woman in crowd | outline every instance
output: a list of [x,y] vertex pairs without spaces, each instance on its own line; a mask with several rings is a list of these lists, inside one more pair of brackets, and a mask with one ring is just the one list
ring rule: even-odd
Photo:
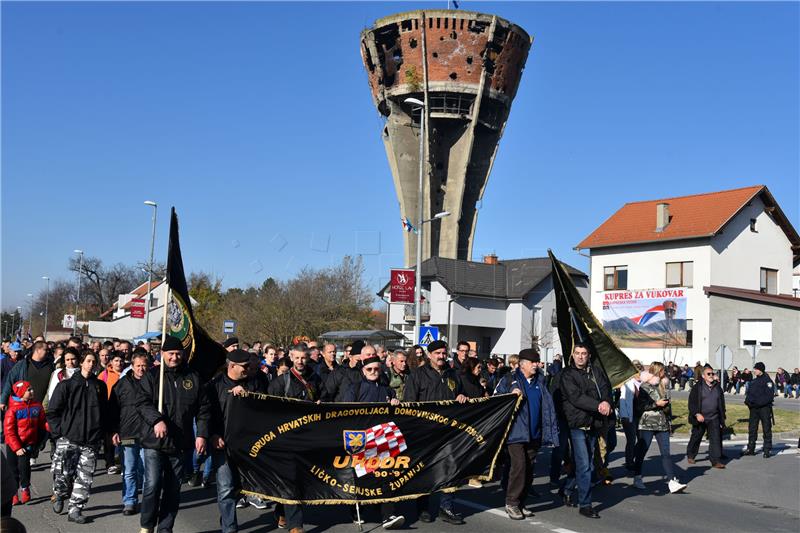
[[479,398],[488,396],[485,388],[480,381],[482,366],[481,362],[476,358],[467,357],[459,370],[459,375],[461,382],[463,394],[469,398]]
[[668,486],[670,493],[676,493],[685,489],[686,485],[679,482],[673,471],[673,463],[670,453],[670,423],[665,411],[670,402],[666,389],[667,382],[665,374],[664,365],[658,362],[652,362],[648,369],[650,375],[642,381],[637,398],[637,410],[640,414],[638,426],[639,432],[634,463],[634,486],[638,489],[646,489],[641,476],[643,462],[653,438],[658,442],[664,474],[668,480]]
[[58,364],[58,366],[51,375],[46,395],[44,399],[43,404],[46,408],[54,390],[57,384],[66,379],[69,379],[76,370],[78,366],[79,353],[73,348],[66,349]]

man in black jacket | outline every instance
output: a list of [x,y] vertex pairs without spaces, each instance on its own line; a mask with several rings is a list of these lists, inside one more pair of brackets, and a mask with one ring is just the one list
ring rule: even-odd
[[598,436],[607,434],[608,417],[613,411],[610,385],[602,369],[594,369],[590,362],[590,354],[588,346],[582,343],[576,343],[573,349],[571,365],[561,371],[560,388],[562,394],[564,415],[570,430],[570,437],[574,455],[576,480],[578,492],[578,503],[580,515],[590,518],[599,518],[598,512],[592,508],[591,490],[591,480],[594,454]]
[[351,384],[359,382],[362,378],[361,365],[361,359],[373,356],[376,352],[373,346],[365,344],[363,341],[355,341],[352,346],[349,360],[347,364],[338,365],[327,377],[321,390],[321,400],[324,402],[342,402],[345,394]]
[[87,351],[81,355],[80,371],[74,373],[72,377],[59,383],[54,390],[48,405],[47,418],[51,433],[57,440],[53,461],[54,482],[53,487],[54,498],[52,503],[54,511],[59,514],[63,511],[64,501],[69,499],[68,521],[83,524],[89,520],[81,513],[88,500],[99,449],[104,440],[106,428],[109,427],[108,396],[106,384],[96,378],[92,370],[97,360],[93,352]]
[[147,370],[148,356],[145,351],[135,351],[132,360],[130,370],[112,387],[110,400],[113,413],[120,415],[114,417],[112,424],[112,442],[114,446],[121,446],[123,454],[123,515],[128,516],[136,514],[138,505],[138,486],[144,477],[144,453],[140,443],[140,438],[143,428],[143,423],[136,406],[140,382]]
[[[181,483],[184,473],[184,453],[194,447],[200,455],[205,453],[210,415],[210,408],[205,389],[197,373],[189,369],[184,361],[183,347],[178,339],[168,335],[162,344],[161,353],[161,367],[147,372],[141,380],[136,405],[143,419],[141,444],[144,449],[146,475],[143,489],[140,522],[142,533],[151,533],[158,524],[159,531],[171,532],[179,509]],[[163,408],[159,413],[160,373],[163,367]],[[197,438],[193,432],[193,419],[197,421]]]
[[[435,341],[428,345],[429,359],[430,363],[414,370],[407,379],[404,391],[403,402],[456,400],[460,403],[465,403],[468,398],[462,394],[460,380],[455,370],[451,369],[447,362],[447,344],[443,341]],[[463,518],[453,510],[454,495],[450,493],[442,493],[439,508],[439,513],[442,520],[455,525],[465,524]],[[425,496],[417,499],[417,507],[421,522],[433,522],[429,507],[429,497]]]
[[725,404],[724,395],[712,367],[707,364],[702,368],[701,376],[691,390],[688,401],[689,419],[692,429],[689,442],[687,446],[687,462],[695,465],[695,457],[698,452],[700,443],[705,433],[708,432],[709,443],[708,454],[714,468],[724,469],[725,465],[721,461],[722,454],[721,437],[721,430],[725,423]]
[[749,409],[749,435],[747,448],[741,455],[755,455],[755,450],[759,421],[761,422],[764,437],[763,448],[763,456],[768,459],[771,455],[772,441],[772,409],[775,393],[775,385],[765,371],[765,366],[763,362],[757,362],[754,366],[753,372],[755,376],[746,392],[744,401]]
[[[269,386],[269,394],[274,396],[283,397],[315,402],[319,401],[320,393],[320,387],[319,376],[312,369],[307,366],[305,347],[298,345],[294,345],[288,350],[293,367],[287,373],[272,380]],[[291,533],[301,533],[303,525],[303,514],[301,505],[286,505],[276,504],[275,513],[279,528],[288,528]]]
[[207,393],[211,407],[210,442],[212,453],[212,465],[216,473],[218,506],[220,513],[220,525],[223,533],[230,533],[238,531],[238,523],[236,515],[236,506],[239,481],[235,470],[229,462],[226,454],[225,433],[225,420],[231,395],[241,395],[244,391],[266,393],[268,383],[263,374],[257,370],[255,374],[249,376],[251,368],[259,364],[251,359],[252,354],[240,349],[237,349],[227,353],[227,367],[225,372],[217,375],[209,383]]

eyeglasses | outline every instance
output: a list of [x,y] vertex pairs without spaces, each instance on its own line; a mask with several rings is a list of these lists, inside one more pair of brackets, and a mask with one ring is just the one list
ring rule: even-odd
[[714,371],[709,373],[705,373],[704,375],[710,377],[715,375]]
[[371,373],[374,372],[379,372],[380,368],[381,367],[365,367],[364,370]]

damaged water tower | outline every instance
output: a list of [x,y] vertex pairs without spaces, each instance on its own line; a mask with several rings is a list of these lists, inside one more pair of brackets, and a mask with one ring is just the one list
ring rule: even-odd
[[[422,252],[423,259],[435,256],[470,260],[477,218],[477,205],[482,197],[531,45],[531,38],[521,27],[494,15],[452,10],[420,10],[384,17],[361,33],[361,52],[374,102],[385,121],[382,134],[400,205],[400,214],[417,226],[421,123],[425,125],[422,218],[429,219],[439,212],[448,211],[451,216],[433,221],[424,228]],[[416,238],[405,232],[404,248],[405,265],[412,265],[416,253]],[[423,102],[423,106],[406,101],[410,98]]]

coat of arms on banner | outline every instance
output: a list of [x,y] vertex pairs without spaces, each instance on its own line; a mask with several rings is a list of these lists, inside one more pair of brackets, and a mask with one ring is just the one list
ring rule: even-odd
[[346,430],[343,432],[344,444],[344,448],[347,453],[352,455],[357,454],[363,451],[365,447],[366,431],[360,431]]

